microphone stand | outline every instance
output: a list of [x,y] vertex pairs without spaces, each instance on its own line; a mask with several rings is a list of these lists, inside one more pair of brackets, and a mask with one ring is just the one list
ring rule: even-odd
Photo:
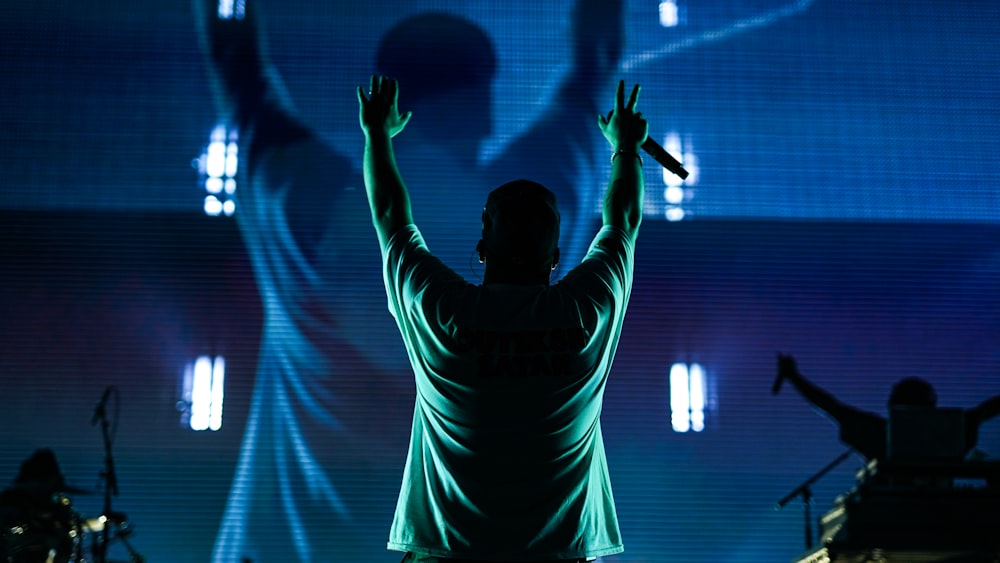
[[804,504],[805,532],[805,543],[807,551],[813,548],[813,537],[811,525],[811,504],[812,496],[811,485],[846,459],[854,450],[848,449],[827,465],[818,472],[794,489],[787,495],[778,501],[775,508],[777,510],[782,508],[797,496],[801,496]]
[[110,530],[113,524],[112,519],[112,496],[118,496],[118,485],[112,452],[112,442],[109,430],[110,425],[103,406],[94,414],[100,419],[105,456],[105,465],[100,475],[104,482],[104,498],[102,515],[103,513],[105,521],[101,531],[100,541],[95,543],[93,551],[96,563],[106,563],[108,546],[110,539]]

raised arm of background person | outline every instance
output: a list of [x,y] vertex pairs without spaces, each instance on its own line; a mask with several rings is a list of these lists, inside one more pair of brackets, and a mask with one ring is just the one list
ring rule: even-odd
[[969,414],[980,423],[986,422],[1000,414],[1000,395],[996,395],[984,401],[972,409]]
[[[808,381],[798,370],[795,359],[791,355],[778,354],[778,381],[787,381],[792,384],[799,393],[808,401],[818,408],[824,411],[836,420],[842,424],[852,409],[842,403],[829,393]],[[776,384],[774,391],[775,394],[781,386]]]
[[624,81],[620,81],[617,89],[614,109],[608,115],[599,117],[599,126],[613,149],[611,177],[605,198],[602,216],[604,224],[621,228],[634,240],[637,234],[641,220],[644,189],[644,180],[639,152],[641,144],[647,139],[648,125],[640,113],[635,111],[640,85],[635,85],[626,103]]
[[396,81],[383,76],[372,75],[368,97],[364,94],[363,87],[358,86],[359,116],[360,124],[365,136],[364,165],[364,180],[373,222],[383,249],[393,234],[402,227],[412,223],[412,214],[408,192],[398,169],[392,144],[392,138],[404,129],[411,116],[411,111],[401,115],[398,110],[398,85]]

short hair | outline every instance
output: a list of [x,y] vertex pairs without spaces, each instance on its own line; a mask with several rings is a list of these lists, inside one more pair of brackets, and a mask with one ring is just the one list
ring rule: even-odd
[[523,270],[539,269],[551,265],[557,252],[560,227],[560,216],[555,194],[539,183],[529,180],[521,179],[506,183],[492,191],[489,195],[482,214],[482,249],[495,263],[500,262],[503,266]]
[[937,397],[932,385],[924,379],[910,376],[902,379],[895,383],[892,389],[888,402],[890,407],[897,406],[915,406],[932,407],[936,406],[937,401]]
[[402,87],[400,91],[400,106],[410,105],[424,98],[468,86],[488,86],[493,80],[496,69],[496,54],[492,42],[484,30],[477,24],[460,16],[443,12],[427,12],[408,17],[396,23],[382,37],[378,45],[375,64],[378,73],[398,80]]

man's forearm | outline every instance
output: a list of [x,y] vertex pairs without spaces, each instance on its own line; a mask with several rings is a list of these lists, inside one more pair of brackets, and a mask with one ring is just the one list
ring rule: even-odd
[[642,217],[642,205],[644,197],[644,179],[641,161],[637,152],[620,152],[612,161],[612,168],[611,177],[605,198],[603,213],[603,224],[620,227],[633,238],[636,236]]
[[375,133],[366,136],[364,159],[364,177],[367,195],[373,220],[380,242],[384,245],[397,230],[406,225],[412,223],[412,215],[408,193],[397,166],[389,134]]

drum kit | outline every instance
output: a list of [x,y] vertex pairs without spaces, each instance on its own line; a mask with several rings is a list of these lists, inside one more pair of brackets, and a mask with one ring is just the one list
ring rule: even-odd
[[108,560],[109,547],[114,543],[124,546],[130,563],[144,563],[145,559],[133,548],[128,539],[132,532],[126,515],[112,510],[112,497],[119,493],[112,452],[111,426],[104,410],[112,394],[117,398],[117,388],[107,387],[97,406],[90,424],[96,426],[99,422],[104,440],[105,464],[100,474],[103,484],[103,507],[99,516],[88,516],[73,509],[70,495],[86,495],[94,492],[69,485],[65,481],[54,452],[47,448],[38,449],[20,465],[20,469],[11,486],[0,491],[0,563],[121,563]]
[[73,508],[69,494],[91,494],[75,487],[60,487],[61,490],[51,490],[47,487],[15,484],[0,494],[3,504],[0,508],[0,563],[64,563],[101,561],[100,554],[107,553],[107,542],[122,542],[130,554],[130,563],[141,563],[145,560],[131,548],[127,539],[132,531],[125,515],[120,513],[93,517],[80,513]]

